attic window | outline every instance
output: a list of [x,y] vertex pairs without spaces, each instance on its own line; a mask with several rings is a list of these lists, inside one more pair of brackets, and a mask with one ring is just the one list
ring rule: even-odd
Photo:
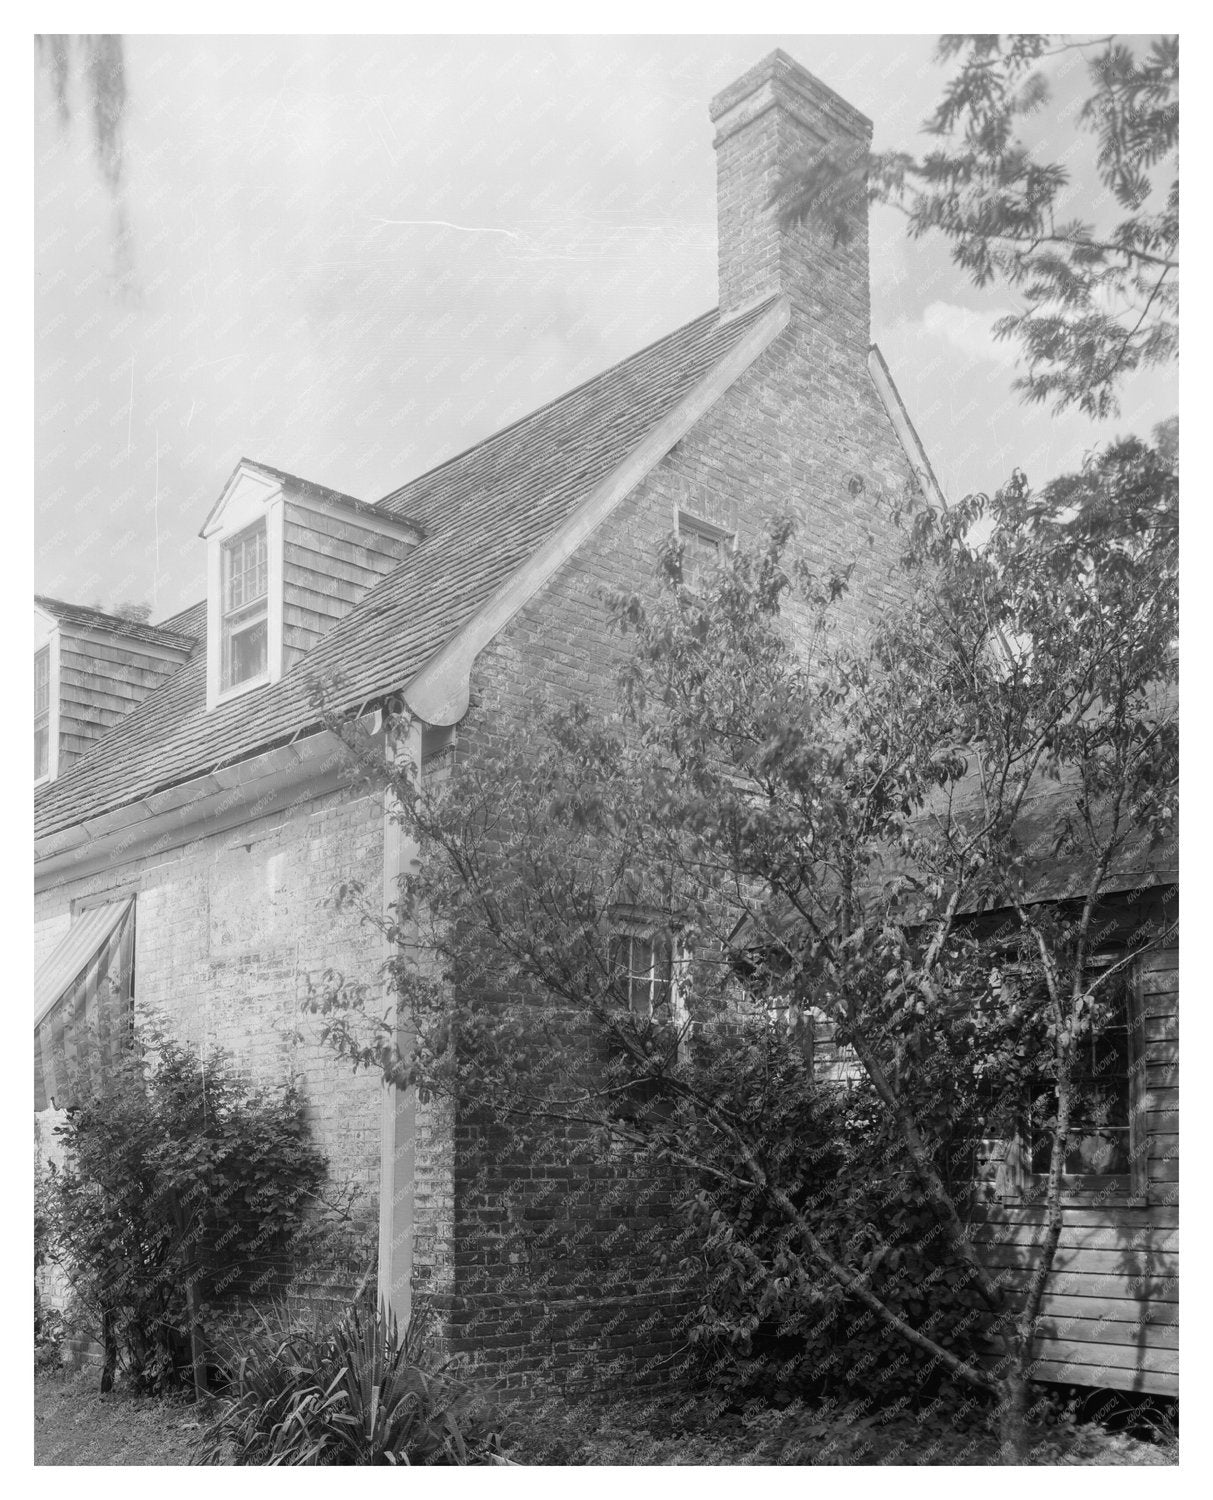
[[268,553],[265,521],[261,520],[224,543],[222,550],[223,615],[222,620],[222,686],[224,690],[264,678],[268,671]]
[[702,519],[679,512],[677,518],[677,531],[682,550],[682,575],[685,586],[697,593],[702,588],[707,577],[733,547],[733,534]]
[[35,781],[49,775],[50,727],[50,658],[49,647],[42,647],[34,653],[34,737]]

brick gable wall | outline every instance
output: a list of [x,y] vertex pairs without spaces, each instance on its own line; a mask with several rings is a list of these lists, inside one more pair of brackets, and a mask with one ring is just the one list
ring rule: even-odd
[[[858,630],[898,595],[897,540],[886,510],[911,475],[866,369],[866,339],[847,366],[822,379],[818,343],[795,317],[792,324],[478,658],[472,681],[474,706],[459,729],[460,755],[473,756],[496,741],[510,720],[580,695],[610,706],[614,671],[624,647],[610,629],[602,592],[655,587],[655,558],[680,509],[736,533],[740,546],[757,547],[773,517],[788,509],[797,517],[795,549],[819,570],[857,563],[843,615]],[[685,1250],[680,1222],[670,1209],[675,1181],[638,1172],[625,1158],[601,1159],[584,1141],[568,1140],[566,1154],[545,1159],[529,1154],[519,1136],[468,1110],[454,1120],[452,1271],[442,1303],[453,1345],[508,1388],[671,1380],[686,1362],[689,1304],[675,1269]]]

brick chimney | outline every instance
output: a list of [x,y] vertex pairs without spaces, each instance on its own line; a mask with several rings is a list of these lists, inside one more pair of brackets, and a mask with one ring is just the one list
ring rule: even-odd
[[849,238],[837,244],[831,226],[811,223],[783,231],[769,202],[780,167],[796,156],[826,154],[847,163],[868,152],[872,123],[782,51],[775,50],[712,100],[709,113],[716,126],[718,209],[719,307],[724,317],[763,296],[781,291],[791,299],[794,321],[809,326],[831,352],[855,354],[866,360],[869,341],[868,216],[866,199],[848,208]]

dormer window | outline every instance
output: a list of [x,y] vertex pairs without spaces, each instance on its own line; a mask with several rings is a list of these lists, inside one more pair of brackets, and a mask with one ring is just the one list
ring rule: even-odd
[[264,678],[268,672],[268,618],[269,574],[266,522],[262,519],[224,543],[222,550],[223,589],[222,649],[223,654],[222,689],[226,690]]
[[416,525],[344,495],[244,458],[239,463],[200,531],[207,544],[207,710],[278,683],[365,595],[400,564],[422,539]]
[[50,711],[51,707],[50,678],[50,646],[44,646],[35,652],[34,661],[34,741],[35,781],[50,775]]

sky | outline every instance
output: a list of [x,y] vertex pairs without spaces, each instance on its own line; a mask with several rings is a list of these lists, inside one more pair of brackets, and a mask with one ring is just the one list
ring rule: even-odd
[[[60,123],[44,69],[35,78],[35,589],[43,594],[107,608],[142,601],[160,620],[204,596],[205,548],[197,532],[240,457],[247,456],[371,502],[716,304],[715,168],[708,100],[778,45],[875,121],[874,148],[923,149],[921,130],[948,73],[933,61],[934,36],[303,37],[127,37],[122,210],[131,229],[125,270],[115,257],[115,203],[101,179],[78,83],[69,124]],[[938,241],[909,241],[894,210],[872,210],[872,328],[948,496],[994,488],[1019,466],[1037,483],[1073,467],[1114,434],[1147,431],[1177,409],[1174,372],[1152,372],[1123,387],[1121,416],[1105,424],[1025,406],[1013,389],[1015,346],[993,341],[990,324],[1015,306],[1007,292],[975,290]],[[1054,101],[1034,125],[1043,148],[1068,152],[1083,74],[1067,57],[1054,66]],[[1072,159],[1078,211],[1091,175],[1081,155]]]

